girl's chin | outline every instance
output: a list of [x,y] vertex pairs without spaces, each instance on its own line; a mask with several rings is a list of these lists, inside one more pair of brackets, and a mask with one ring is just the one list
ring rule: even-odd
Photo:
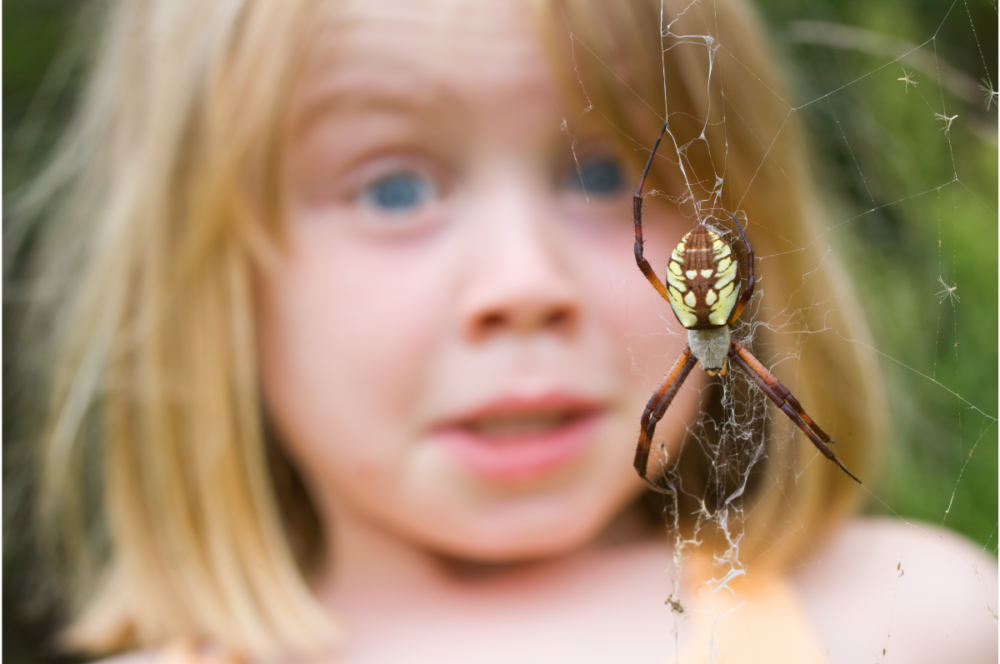
[[549,559],[570,554],[600,537],[624,506],[630,503],[634,496],[632,490],[604,493],[606,502],[588,497],[583,485],[570,480],[545,487],[531,487],[515,494],[484,496],[480,494],[474,500],[476,507],[471,511],[464,510],[457,520],[425,518],[419,520],[432,528],[424,532],[426,547],[445,558],[485,564],[511,564]]

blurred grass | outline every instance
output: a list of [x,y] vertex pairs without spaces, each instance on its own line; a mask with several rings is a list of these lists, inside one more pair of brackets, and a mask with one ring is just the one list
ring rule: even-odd
[[[3,4],[3,176],[5,227],[8,216],[9,195],[20,187],[48,153],[69,116],[79,79],[72,75],[80,66],[66,55],[66,43],[80,13],[80,3],[61,0],[6,0]],[[3,661],[14,664],[78,664],[83,660],[59,653],[52,637],[59,620],[58,609],[47,602],[41,590],[47,586],[35,551],[31,518],[31,481],[26,446],[17,444],[23,437],[24,403],[21,399],[25,386],[12,379],[12,365],[20,350],[13,343],[22,310],[15,288],[5,277],[17,272],[5,245],[4,323],[3,514]],[[54,81],[54,74],[67,77],[65,82]],[[67,66],[56,62],[60,57]]]
[[[907,64],[884,66],[893,57],[803,40],[801,20],[860,27],[875,34],[874,47],[902,40],[917,46],[938,35],[927,47],[937,64],[946,63],[975,81],[986,76],[997,88],[997,14],[991,5],[966,3],[919,2],[850,0],[767,0],[757,3],[772,29],[775,49],[783,56],[798,105],[809,132],[813,158],[828,206],[831,240],[841,252],[864,304],[878,351],[870,356],[883,367],[890,396],[892,450],[883,478],[870,486],[883,504],[874,500],[867,509],[945,525],[966,535],[997,554],[997,283],[997,109],[959,98],[936,77]],[[56,57],[74,30],[80,4],[63,0],[8,0],[3,5],[4,193],[14,191],[45,155],[72,110],[80,65],[71,57],[60,63]],[[23,467],[11,454],[7,440],[16,439],[17,413],[11,412],[7,384],[4,425],[4,656],[9,662],[56,662],[46,640],[55,617],[51,612],[23,610],[31,605],[33,558],[26,534],[30,531],[26,501],[9,487],[20,487]],[[947,135],[934,113],[958,114]],[[11,305],[5,292],[5,348],[9,343]],[[38,93],[45,76],[67,79]],[[953,287],[956,298],[943,296],[941,280]],[[917,87],[896,80],[910,71]]]
[[[861,297],[879,354],[870,354],[884,368],[891,412],[891,452],[883,479],[872,488],[878,499],[867,507],[872,513],[890,513],[947,526],[977,541],[997,554],[997,366],[998,360],[997,107],[986,108],[986,93],[977,87],[982,77],[997,87],[997,12],[985,4],[844,0],[766,0],[760,3],[793,81],[796,100],[809,131],[814,162],[827,198],[831,240],[842,254]],[[904,52],[921,44],[931,68],[919,68],[915,52],[898,64],[887,53],[896,48]],[[955,117],[948,131],[938,114]],[[818,30],[802,21],[824,21]],[[911,86],[897,79],[906,76],[917,83]],[[942,283],[956,287],[949,295]]]

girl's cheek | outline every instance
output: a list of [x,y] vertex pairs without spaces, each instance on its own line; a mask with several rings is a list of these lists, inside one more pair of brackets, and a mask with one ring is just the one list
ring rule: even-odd
[[404,415],[419,397],[435,339],[441,335],[438,326],[446,302],[442,289],[444,260],[421,260],[401,246],[389,251],[352,237],[348,223],[338,227],[337,220],[306,219],[292,215],[289,228],[290,250],[282,264],[266,277],[261,293],[261,348],[263,377],[269,404],[287,437],[313,459],[325,456],[325,465],[355,457],[362,460],[387,449],[382,443],[357,446],[344,441],[403,438],[406,421]]
[[[687,334],[677,321],[669,305],[656,291],[639,270],[634,257],[634,229],[630,219],[625,223],[616,223],[615,237],[599,241],[593,236],[588,243],[592,250],[586,275],[592,305],[599,311],[608,331],[608,342],[617,358],[617,369],[623,376],[622,384],[626,386],[622,398],[630,402],[628,409],[634,419],[628,435],[639,429],[638,420],[649,398],[656,389],[687,343]],[[687,230],[688,222],[657,201],[647,199],[644,214],[644,256],[662,279],[672,249]],[[686,421],[695,410],[703,380],[702,372],[694,372],[672,407],[671,419],[678,416]]]
[[[667,302],[660,297],[638,268],[634,256],[634,229],[631,219],[624,219],[632,211],[623,205],[621,210],[606,215],[615,220],[600,227],[593,224],[579,233],[580,278],[586,282],[585,291],[606,320],[610,321],[617,334],[626,337],[630,352],[642,351],[646,356],[657,356],[670,353],[678,338],[687,341]],[[647,202],[644,214],[644,255],[662,280],[672,248],[688,229],[686,220],[678,217],[656,201]]]

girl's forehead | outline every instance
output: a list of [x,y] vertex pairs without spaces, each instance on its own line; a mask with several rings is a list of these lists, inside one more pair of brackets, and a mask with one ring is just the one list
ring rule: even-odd
[[350,2],[330,10],[311,47],[304,71],[293,96],[292,116],[310,115],[318,106],[325,112],[335,107],[395,106],[428,109],[445,104],[510,104],[512,99],[540,99],[553,95],[552,75],[529,0],[371,0],[363,2]]
[[310,61],[310,70],[328,71],[332,68],[343,69],[394,70],[431,77],[500,79],[514,75],[523,76],[526,69],[537,68],[545,63],[544,51],[527,2],[519,0],[375,0],[348,4],[339,10],[331,12],[328,24],[319,34]]

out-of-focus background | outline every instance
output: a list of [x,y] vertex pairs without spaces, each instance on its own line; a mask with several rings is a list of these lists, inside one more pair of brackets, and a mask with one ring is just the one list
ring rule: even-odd
[[[892,452],[881,477],[867,483],[873,492],[866,511],[943,525],[971,538],[995,556],[997,552],[998,227],[997,90],[997,4],[976,0],[763,0],[757,2],[791,82],[792,104],[809,131],[810,148],[826,205],[830,244],[841,253],[862,300],[875,341],[870,356],[885,372],[890,399]],[[5,203],[39,165],[72,112],[87,58],[89,5],[65,0],[8,0],[3,3],[3,183]],[[18,442],[23,412],[11,405],[19,387],[5,380],[4,423],[3,656],[10,663],[73,661],[56,655],[50,643],[54,614],[33,601],[39,578],[31,545],[30,498],[23,455],[8,442]],[[4,377],[19,349],[11,343],[21,305],[16,263],[5,265],[4,314]]]

